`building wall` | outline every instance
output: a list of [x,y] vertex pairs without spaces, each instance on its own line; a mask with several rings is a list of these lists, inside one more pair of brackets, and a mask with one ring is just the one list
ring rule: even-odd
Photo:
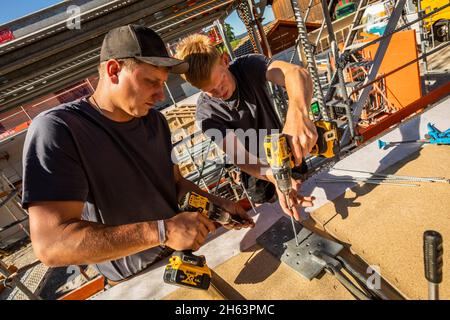
[[[275,17],[277,19],[281,19],[286,20],[294,16],[294,12],[290,0],[274,0],[272,5],[272,9]],[[303,1],[305,0],[300,0]]]
[[[291,2],[290,0],[274,0],[272,5],[272,9],[274,13],[275,18],[279,19],[286,20],[293,17],[294,13]],[[310,11],[307,21],[310,22],[320,22],[323,18],[321,4],[321,0],[313,0],[313,4]],[[310,0],[299,0],[300,9],[304,14],[308,7]]]

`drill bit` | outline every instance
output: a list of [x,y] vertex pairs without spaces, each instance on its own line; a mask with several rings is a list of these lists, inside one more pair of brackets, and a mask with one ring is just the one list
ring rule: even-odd
[[253,211],[254,211],[255,215],[258,214],[258,213],[253,202],[248,194],[248,193],[242,181],[241,180],[240,185],[243,190],[243,191],[251,206]]
[[[296,231],[294,219],[292,214],[291,216],[290,216],[293,229],[295,241],[296,242],[296,246],[299,246],[297,235],[297,231]],[[292,204],[291,206],[289,195],[288,193],[284,193],[285,200],[287,205],[290,211],[292,208]]]

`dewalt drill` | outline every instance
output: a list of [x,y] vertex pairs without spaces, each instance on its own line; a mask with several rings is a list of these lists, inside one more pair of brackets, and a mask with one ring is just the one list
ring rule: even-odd
[[[211,271],[207,265],[206,260],[204,256],[197,256],[192,253],[192,250],[185,250],[183,251],[176,251],[169,260],[169,262],[165,269],[164,276],[164,281],[167,283],[199,289],[208,290],[211,279]],[[183,211],[187,211],[198,212],[207,218],[222,225],[232,223],[244,224],[246,221],[237,215],[232,215],[218,206],[212,203],[205,197],[193,192],[189,192],[185,197],[183,202],[179,208]]]
[[[273,134],[265,137],[264,146],[267,160],[271,168],[278,187],[283,194],[289,210],[292,206],[289,195],[292,189],[292,185],[291,181],[292,175],[292,169],[294,166],[294,159],[285,134]],[[334,150],[335,142],[337,139],[337,131],[336,126],[334,123],[326,121],[317,121],[315,124],[318,135],[317,144],[312,148],[311,155],[320,156],[328,158],[334,156]],[[291,215],[291,220],[295,237],[296,243],[298,246],[297,234],[293,218]]]
[[[292,169],[294,166],[294,159],[288,144],[287,138],[285,134],[273,134],[265,136],[264,145],[267,160],[272,170],[272,173],[279,189],[283,194],[287,205],[290,210],[292,206],[289,195],[292,189],[292,184],[291,180],[292,174]],[[291,215],[291,220],[295,238],[296,244],[298,246],[297,232],[296,231],[293,216]]]
[[228,212],[224,210],[219,206],[212,203],[205,197],[198,194],[194,192],[189,192],[185,197],[184,202],[181,207],[182,211],[187,211],[198,212],[207,218],[222,225],[233,223],[244,224],[246,221],[238,215],[232,215]]

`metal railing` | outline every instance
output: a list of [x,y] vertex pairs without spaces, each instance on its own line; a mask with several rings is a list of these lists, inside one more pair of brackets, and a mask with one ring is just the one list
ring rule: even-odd
[[42,112],[57,106],[62,103],[81,98],[89,94],[93,93],[93,87],[87,78],[83,82],[57,94],[49,96],[39,101],[27,105],[23,105],[19,107],[4,113],[2,118],[0,118],[0,143],[1,143],[26,131],[34,118]]

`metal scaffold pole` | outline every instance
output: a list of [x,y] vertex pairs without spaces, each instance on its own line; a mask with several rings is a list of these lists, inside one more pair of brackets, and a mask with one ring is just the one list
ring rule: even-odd
[[307,37],[307,30],[303,18],[302,19],[299,3],[297,0],[291,0],[292,5],[298,29],[300,42],[303,48],[306,57],[307,63],[307,67],[313,82],[314,88],[315,96],[318,102],[322,118],[324,120],[328,121],[330,118],[325,103],[324,96],[320,82],[318,73],[315,61],[312,47]]
[[263,46],[263,51],[265,48],[265,52],[270,59],[272,56],[271,48],[265,33],[262,23],[261,24],[262,17],[257,14],[255,5],[254,4],[253,0],[248,0],[254,19],[254,21],[257,27],[261,39],[261,43]]
[[168,85],[167,82],[164,82],[165,87],[169,95],[171,100],[172,100],[174,106],[177,107],[178,107],[175,99],[174,98]]
[[[426,54],[426,42],[425,44],[426,38],[426,34],[424,28],[423,20],[420,20],[419,24],[420,36],[421,48],[421,52],[422,54]],[[425,83],[427,82],[428,76],[428,67],[427,60],[426,56],[422,59],[424,70]],[[421,1],[417,1],[417,13],[419,18],[422,18],[423,14],[422,8],[421,5]],[[425,92],[426,94],[427,89],[427,85],[424,85]]]
[[353,138],[355,134],[354,131],[354,125],[352,120],[352,116],[349,97],[348,96],[344,78],[343,70],[343,66],[339,63],[340,59],[340,54],[338,48],[336,39],[329,11],[329,7],[326,0],[321,1],[322,6],[322,10],[324,19],[327,29],[328,34],[329,42],[331,46],[332,53],[334,57],[335,69],[337,73],[339,82],[339,89],[341,97],[345,106],[345,110],[347,118],[348,126],[350,133],[351,137]]
[[[395,31],[399,20],[406,2],[406,0],[399,0],[396,4],[395,8],[390,17],[383,37],[377,38],[381,40],[374,58],[372,66],[365,80],[363,85],[373,80],[377,75],[391,39],[392,35]],[[359,121],[360,116],[363,109],[366,104],[373,86],[369,85],[362,90],[361,91],[358,101],[355,102],[353,106],[353,112],[352,116],[355,123]],[[342,145],[345,145],[350,139],[350,128],[346,128],[343,134],[341,141]]]
[[233,61],[236,58],[233,50],[225,31],[224,24],[223,20],[219,19],[218,18],[215,22],[215,24],[217,27],[219,31],[221,37],[225,46],[226,47],[230,57]]
[[247,2],[243,1],[237,6],[236,11],[239,17],[242,21],[244,24],[246,28],[251,42],[254,50],[254,52],[263,53],[262,47],[257,36],[257,34],[253,24],[252,25],[252,20],[251,11]]
[[[257,17],[253,18],[254,11],[252,10],[254,6],[253,2],[250,0],[247,2],[243,1],[237,6],[236,10],[240,18],[244,24],[246,28],[251,42],[253,47],[254,51],[261,54],[264,54],[262,46],[256,30],[254,27],[254,24],[258,24]],[[281,125],[285,124],[285,119],[287,111],[287,103],[284,98],[283,94],[282,89],[269,82],[268,87],[269,92],[273,99],[274,107]],[[271,57],[271,52],[270,48],[269,43],[265,35],[262,25],[259,25],[259,31],[261,40],[265,43],[269,57]]]

